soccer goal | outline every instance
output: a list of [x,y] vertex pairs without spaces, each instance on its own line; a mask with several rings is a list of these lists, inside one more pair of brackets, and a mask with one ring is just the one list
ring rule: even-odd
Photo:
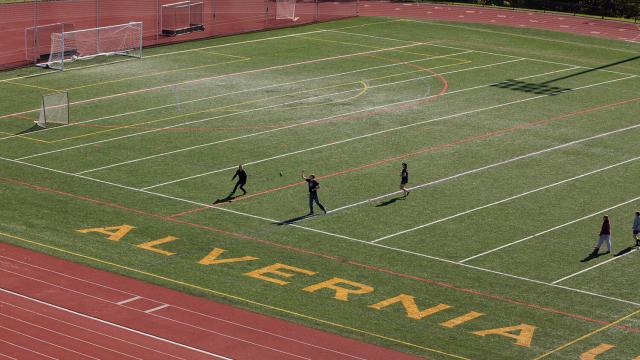
[[74,25],[71,23],[58,22],[60,23],[55,23],[45,24],[27,28],[25,30],[25,57],[27,61],[36,62],[46,61],[50,58],[51,42],[51,35],[54,33],[61,33],[75,30]]
[[38,65],[58,70],[64,70],[65,63],[76,60],[92,58],[103,55],[118,55],[142,58],[142,42],[143,26],[142,22],[131,22],[126,24],[70,31],[59,32],[51,34],[51,48],[48,62]]
[[293,21],[297,21],[300,17],[296,17],[296,0],[276,0],[276,19],[288,19]]
[[50,124],[60,124],[69,125],[69,101],[67,91],[58,93],[43,95],[41,99],[41,105],[39,118],[36,122],[40,127],[45,128]]
[[162,5],[160,17],[161,24],[161,35],[172,36],[205,30],[204,23],[204,3],[201,1],[183,1],[174,3]]

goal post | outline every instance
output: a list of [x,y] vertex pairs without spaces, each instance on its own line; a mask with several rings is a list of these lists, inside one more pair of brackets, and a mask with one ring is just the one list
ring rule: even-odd
[[59,93],[49,94],[41,96],[41,105],[39,118],[36,122],[38,126],[45,128],[50,124],[59,124],[68,125],[70,120],[69,111],[69,100],[67,92],[61,92]]
[[296,15],[296,0],[276,0],[276,19],[283,20],[287,19],[289,20],[296,21],[299,19]]
[[61,33],[67,31],[71,31],[75,30],[73,23],[57,22],[59,23],[52,23],[39,25],[25,29],[25,56],[26,60],[33,62],[47,61],[50,57],[51,43],[51,34],[56,33]]
[[160,21],[161,35],[168,36],[174,36],[199,31],[204,31],[204,5],[203,1],[194,1],[188,0],[162,5],[160,9]]
[[142,44],[143,26],[142,22],[129,22],[131,23],[103,27],[61,32],[51,34],[51,48],[49,57],[49,61],[41,65],[57,70],[63,70],[66,62],[74,61],[80,59],[86,59],[104,55],[118,55],[142,58]]

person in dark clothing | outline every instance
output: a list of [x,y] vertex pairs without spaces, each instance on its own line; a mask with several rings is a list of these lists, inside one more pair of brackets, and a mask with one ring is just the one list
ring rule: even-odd
[[407,184],[409,179],[409,175],[406,163],[402,163],[401,179],[400,188],[404,193],[404,197],[407,197],[410,192],[411,191],[404,188]]
[[599,239],[597,244],[593,251],[594,254],[597,254],[601,245],[603,244],[603,242],[607,244],[608,251],[606,252],[608,253],[612,251],[611,234],[611,229],[609,216],[604,214],[603,221],[599,235]]
[[301,175],[304,180],[308,183],[309,195],[309,207],[310,211],[308,215],[314,215],[313,203],[315,202],[326,215],[327,212],[326,208],[320,203],[317,193],[320,187],[319,181],[315,180],[315,175],[311,174],[309,177],[305,177],[303,169]]
[[238,187],[243,191],[243,195],[244,195],[248,192],[244,189],[244,185],[246,185],[247,179],[247,174],[243,167],[243,165],[239,165],[238,169],[234,175],[231,180],[233,181],[237,176],[238,180],[234,188],[230,194],[229,197],[233,196],[238,188]]

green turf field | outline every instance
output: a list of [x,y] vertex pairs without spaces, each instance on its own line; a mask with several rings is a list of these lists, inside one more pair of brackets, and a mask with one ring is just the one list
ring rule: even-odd
[[[144,58],[103,65],[77,61],[58,74],[30,68],[0,74],[0,192],[4,195],[0,240],[217,300],[432,359],[578,359],[581,353],[605,351],[597,359],[636,359],[640,354],[640,252],[631,249],[633,212],[640,208],[640,149],[640,47],[634,44],[533,30],[367,18],[356,19],[147,49]],[[68,91],[72,125],[37,130],[32,122],[38,117],[41,94]],[[302,169],[321,178],[320,198],[331,212],[307,219],[307,190],[299,175]],[[612,218],[613,253],[590,257],[605,212]],[[211,205],[228,194],[235,183],[230,180],[239,162],[247,165],[249,195]],[[409,163],[411,193],[405,200],[398,192],[401,162]]]

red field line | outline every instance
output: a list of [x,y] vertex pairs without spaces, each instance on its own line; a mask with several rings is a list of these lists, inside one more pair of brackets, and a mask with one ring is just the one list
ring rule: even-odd
[[[290,246],[278,243],[273,241],[256,238],[245,234],[229,232],[200,224],[188,222],[142,211],[103,201],[92,199],[84,196],[80,196],[41,186],[33,185],[22,181],[0,177],[0,181],[36,190],[49,192],[78,199],[100,205],[107,206],[135,213],[206,230],[225,234],[237,238],[256,242],[268,245],[333,261],[352,265],[372,270],[386,273],[390,275],[411,279],[441,287],[445,287],[457,291],[480,296],[493,301],[502,302],[523,306],[540,310],[549,313],[573,318],[585,321],[601,324],[609,324],[609,322],[567,312],[502,296],[494,295],[441,282],[402,273],[376,266],[365,264],[357,261]],[[637,333],[640,333],[640,329],[632,327],[617,325],[617,328]]]
[[543,13],[539,11],[523,9],[514,10],[489,7],[437,4],[415,3],[391,3],[387,1],[361,1],[360,16],[375,16],[396,17],[410,19],[441,20],[447,21],[489,24],[540,29],[613,39],[631,41],[640,39],[640,25],[627,22],[599,19],[581,16],[572,16],[571,14]]
[[[0,271],[2,275],[0,282],[0,303],[9,305],[0,307],[0,316],[11,330],[36,335],[41,339],[62,348],[56,357],[62,357],[64,349],[85,353],[105,359],[121,359],[122,355],[113,352],[126,353],[136,358],[155,359],[169,358],[157,352],[161,351],[182,359],[212,359],[208,352],[238,359],[307,359],[312,358],[335,359],[416,359],[412,356],[249,312],[114,274],[90,268],[6,244],[0,244]],[[135,345],[144,343],[145,338],[155,353],[143,353],[144,348]],[[177,346],[171,344],[184,344],[201,352]],[[52,352],[48,345],[41,348],[47,354]],[[110,339],[103,339],[101,334],[109,334]],[[141,333],[154,336],[144,338]],[[107,323],[119,325],[111,328]]]
[[[556,121],[575,116],[582,115],[618,106],[640,100],[640,97],[599,106],[563,114],[550,118],[535,121],[515,126],[468,137],[451,142],[433,146],[423,149],[376,161],[367,164],[316,177],[320,180],[363,170],[406,158],[457,146],[485,140],[521,130],[549,124]],[[249,199],[297,186],[305,184],[305,180],[281,186],[236,198],[233,201],[221,203],[213,206],[221,206],[226,204]],[[211,209],[211,206],[207,207],[200,207],[171,215],[169,217],[174,218],[193,213]]]

